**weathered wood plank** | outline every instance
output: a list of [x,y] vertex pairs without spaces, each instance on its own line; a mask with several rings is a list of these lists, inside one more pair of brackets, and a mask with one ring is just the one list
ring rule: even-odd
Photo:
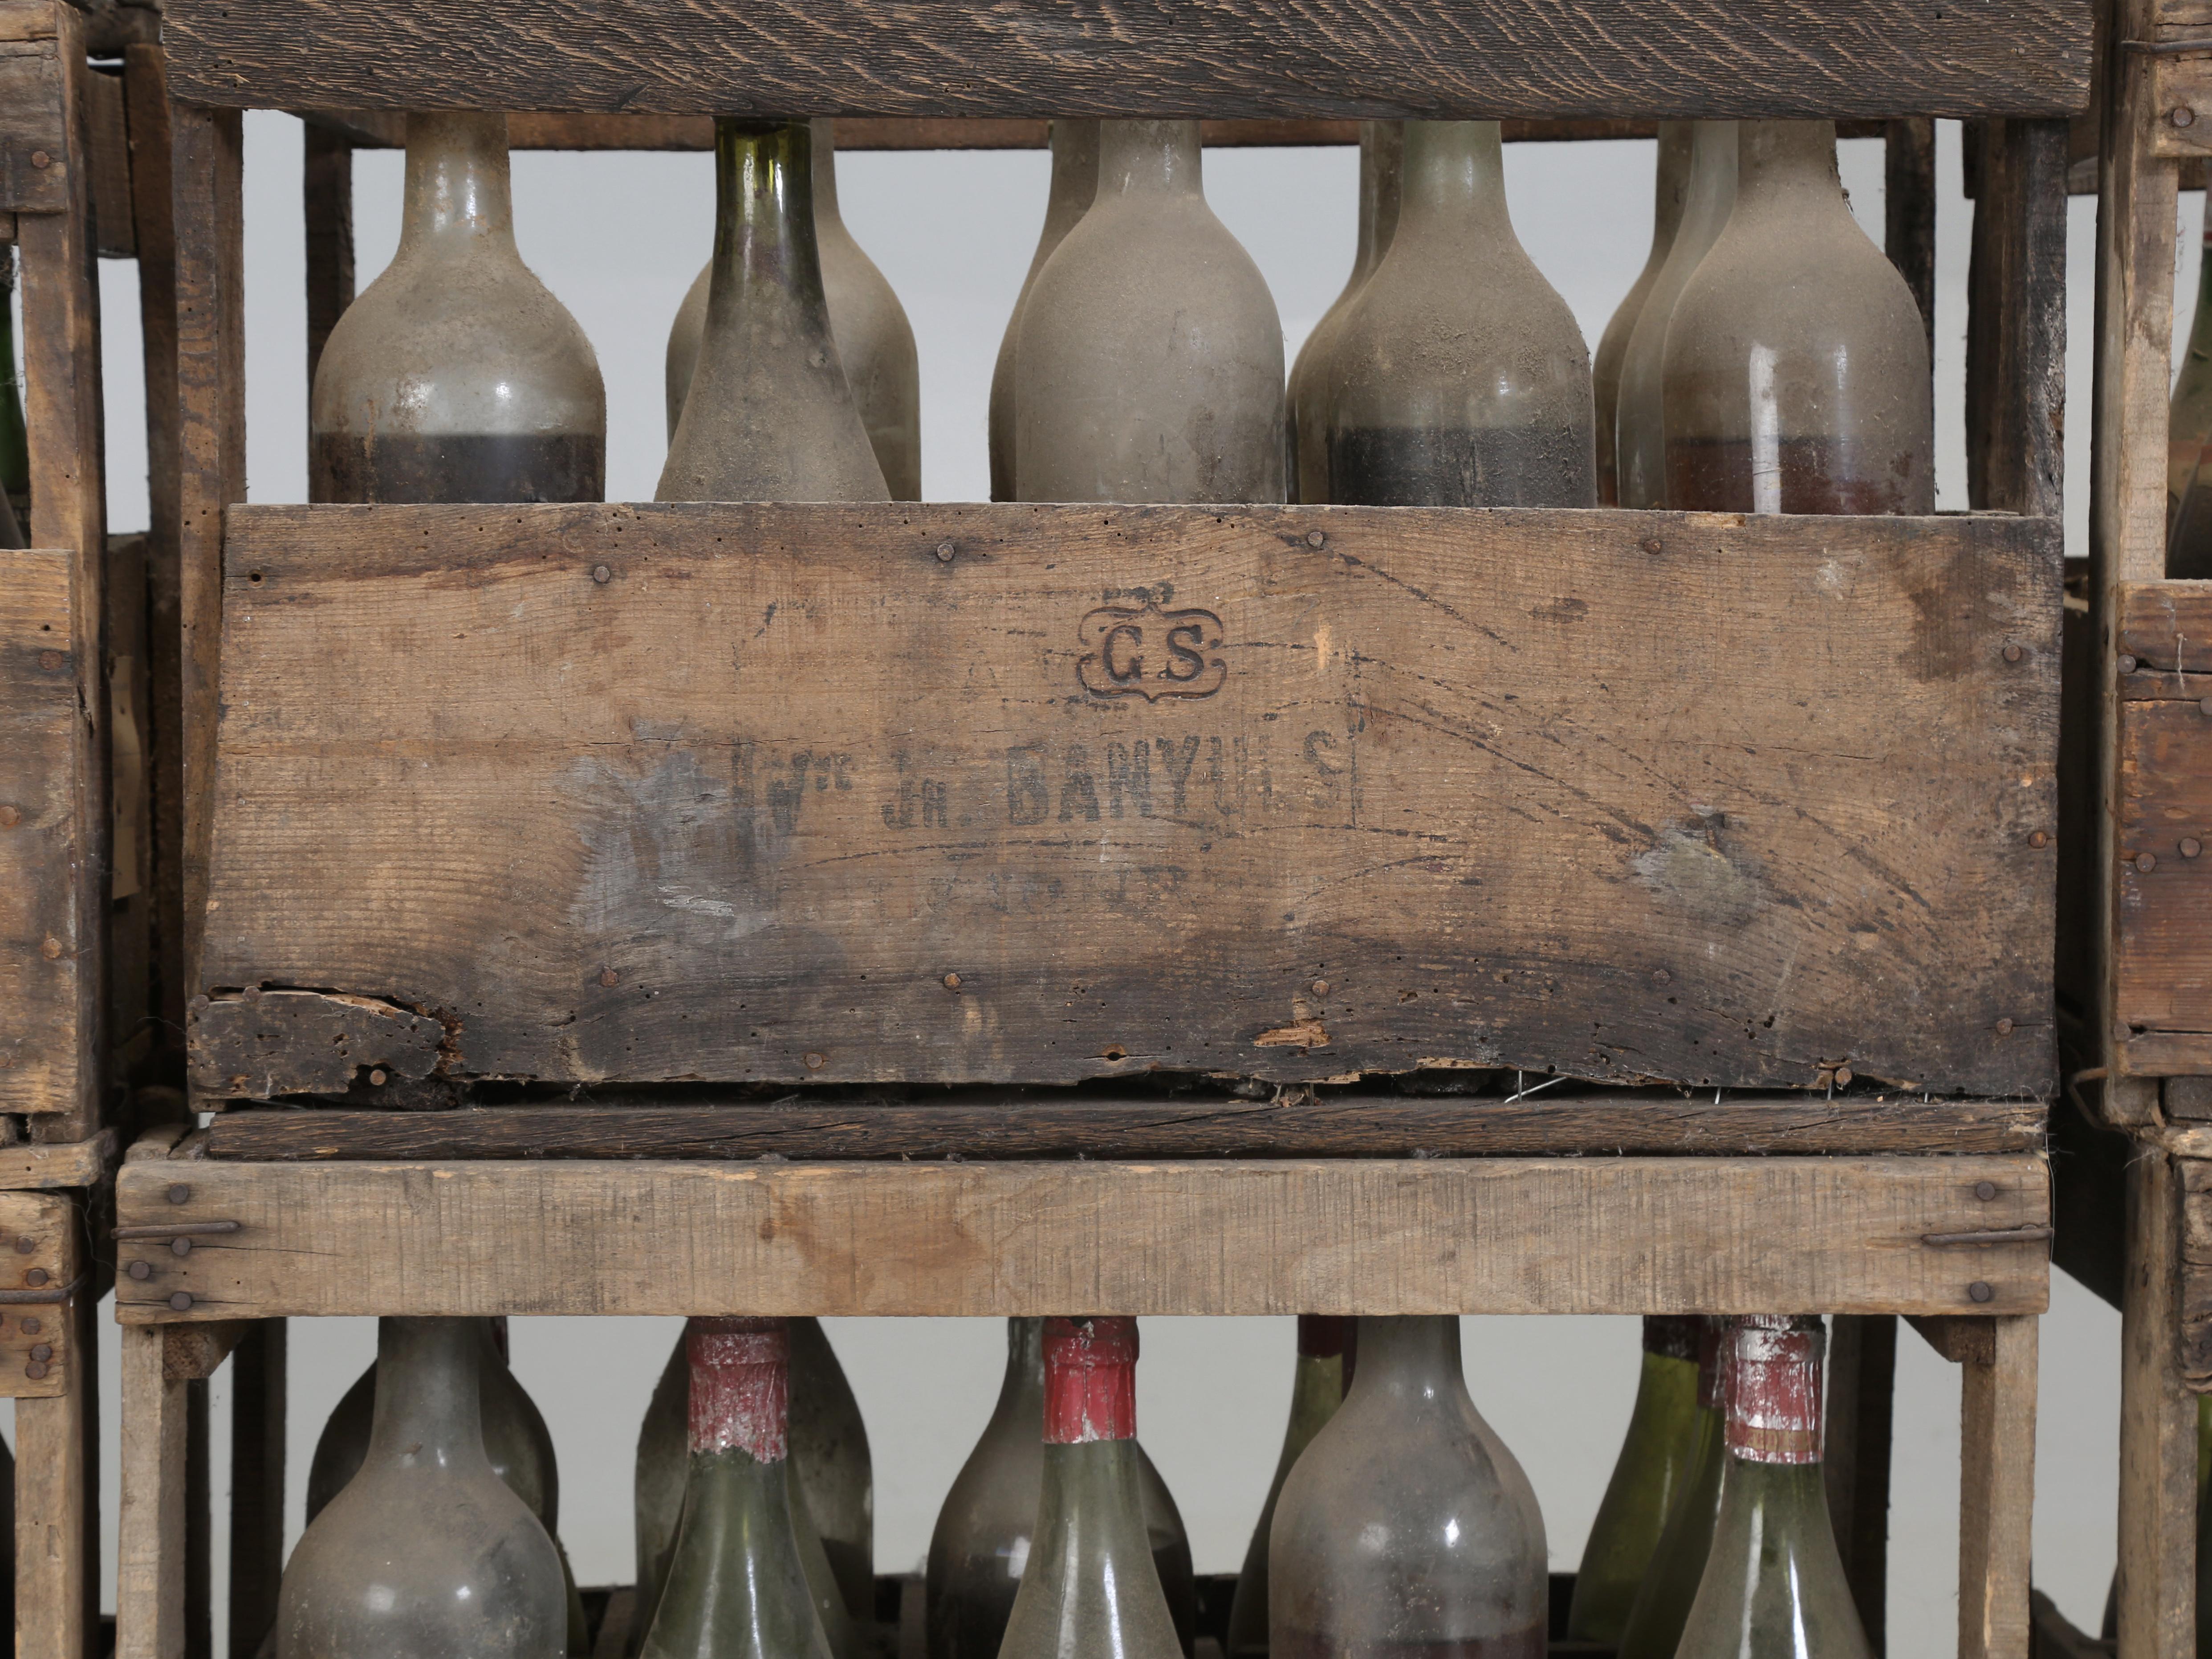
[[2038,1368],[2038,1320],[2028,1317],[1999,1317],[1988,1320],[1993,1352],[1988,1363],[1973,1357],[1964,1362],[1962,1377],[1960,1617],[1959,1659],[2030,1659],[2029,1601]]
[[[1117,1314],[1747,1311],[1778,1306],[1821,1312],[2036,1312],[2047,1300],[2047,1173],[2039,1154],[1990,1158],[1416,1160],[1152,1164],[1062,1163],[756,1164],[546,1162],[240,1165],[187,1159],[126,1163],[118,1180],[118,1219],[125,1230],[206,1225],[180,1257],[164,1232],[118,1241],[118,1316],[129,1322],[327,1314],[1035,1314],[1072,1306]],[[1926,1238],[2017,1229],[2027,1241],[1941,1246]]]
[[1983,124],[1981,188],[1974,212],[1967,372],[1970,499],[1975,507],[2050,516],[2063,512],[2066,237],[2066,129],[2062,122],[2000,121]]
[[51,0],[7,0],[0,8],[0,210],[27,214],[59,214],[70,210],[88,151],[74,139],[65,93],[71,59],[62,48],[63,13],[70,13],[71,38],[82,58],[82,31],[70,8]]
[[283,107],[453,108],[762,115],[1444,118],[2071,115],[2087,103],[2091,8],[2077,0],[1975,0],[1933,10],[1891,0],[1839,0],[1813,11],[1774,1],[1679,0],[1665,8],[1534,4],[1523,0],[1402,0],[1389,5],[1243,0],[1199,9],[1162,0],[1020,0],[986,9],[918,0],[832,0],[798,11],[752,0],[711,8],[691,0],[633,0],[616,9],[589,0],[170,0],[163,30],[179,95],[208,103]]
[[238,1347],[233,1375],[230,1546],[228,1601],[230,1659],[257,1659],[263,1634],[275,1626],[284,1556],[284,1510],[288,1381],[288,1330],[280,1320],[258,1321]]
[[15,1601],[16,1652],[56,1656],[56,1659],[98,1659],[100,1626],[98,1415],[93,1296],[83,1294],[44,1312],[70,1354],[58,1373],[65,1386],[58,1393],[17,1399],[15,1409]]
[[2036,1589],[2031,1592],[2031,1653],[2033,1659],[2113,1659],[2114,1644],[2092,1638],[2075,1628],[2045,1593]]
[[1322,1080],[1441,1061],[1736,1088],[1821,1085],[1838,1066],[1900,1088],[2044,1096],[2053,1085],[2049,980],[2059,575],[2056,524],[2017,519],[1864,520],[1412,509],[943,507],[235,508],[227,554],[222,761],[204,991],[307,985],[387,1001],[444,1023],[443,1075],[617,1080],[1062,1082],[1164,1069]]
[[1797,1096],[1712,1102],[1633,1094],[1566,1101],[1334,1095],[1291,1103],[1200,1097],[1054,1101],[996,1094],[959,1103],[874,1101],[495,1107],[445,1112],[234,1111],[220,1114],[206,1135],[204,1156],[234,1162],[383,1161],[522,1158],[746,1158],[773,1155],[799,1160],[978,1157],[1305,1157],[1372,1156],[1522,1156],[1592,1150],[1637,1155],[1993,1153],[2041,1150],[2043,1112],[2023,1102],[1821,1101]]
[[120,1506],[118,1521],[116,1659],[184,1659],[185,1641],[186,1420],[189,1381],[171,1378],[166,1366],[167,1333],[157,1329],[130,1329],[120,1333],[122,1385]]
[[96,69],[84,78],[89,133],[90,195],[99,254],[106,258],[136,258],[137,253],[124,78],[120,73]]
[[0,1191],[58,1191],[85,1188],[97,1184],[114,1161],[117,1142],[116,1131],[104,1128],[90,1139],[82,1142],[44,1144],[23,1143],[0,1147]]
[[2120,1650],[2133,1659],[2191,1659],[2195,1652],[2197,1402],[2186,1385],[2180,1361],[2181,1179],[2174,1160],[2147,1148],[2128,1170],[2129,1260],[2123,1307],[2118,1603]]

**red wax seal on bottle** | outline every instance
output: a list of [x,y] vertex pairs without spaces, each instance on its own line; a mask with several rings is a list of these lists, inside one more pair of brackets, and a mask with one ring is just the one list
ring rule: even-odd
[[1786,1317],[1753,1316],[1735,1321],[1725,1441],[1729,1454],[1749,1461],[1784,1464],[1813,1464],[1821,1461],[1821,1365],[1823,1339],[1819,1323]]
[[738,1447],[763,1464],[784,1461],[787,1449],[789,1339],[787,1321],[780,1318],[693,1318],[687,1321],[687,1351],[690,1367],[690,1448],[696,1452],[715,1452]]
[[1048,1318],[1044,1333],[1045,1382],[1044,1442],[1048,1444],[1074,1444],[1103,1440],[1133,1438],[1135,1431],[1134,1368],[1138,1355],[1137,1324],[1133,1318],[1104,1317],[1066,1318]]

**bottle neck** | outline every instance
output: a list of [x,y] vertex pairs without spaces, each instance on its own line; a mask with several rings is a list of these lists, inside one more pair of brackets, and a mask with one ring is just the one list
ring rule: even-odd
[[1497,122],[1409,122],[1406,123],[1398,239],[1409,238],[1437,229],[1511,237],[1512,232],[1504,198],[1500,128]]
[[1749,217],[1765,215],[1784,207],[1801,211],[1814,204],[1832,204],[1837,210],[1848,213],[1837,168],[1835,130],[1832,121],[1753,121],[1740,124],[1735,190],[1736,210]]
[[1133,1440],[1135,1434],[1134,1371],[1138,1351],[1136,1323],[1133,1318],[1087,1318],[1047,1320],[1044,1335],[1045,1368],[1043,1439],[1047,1447]]
[[1780,1466],[1819,1466],[1821,1457],[1822,1335],[1817,1322],[1761,1317],[1738,1320],[1734,1332],[1726,1394],[1726,1443],[1733,1467],[1740,1462]]
[[1117,1558],[1152,1567],[1152,1540],[1145,1519],[1135,1442],[1126,1438],[1044,1445],[1034,1546],[1027,1571],[1044,1571],[1046,1583],[1065,1584],[1069,1576],[1061,1564],[1079,1560],[1085,1572],[1095,1574],[1101,1564]]
[[1705,1322],[1698,1315],[1644,1317],[1642,1329],[1643,1349],[1646,1354],[1661,1356],[1694,1365],[1698,1363]]
[[1465,1394],[1458,1321],[1455,1315],[1363,1317],[1357,1321],[1357,1367],[1346,1405],[1389,1394],[1402,1402],[1435,1402]]
[[1002,1418],[1024,1418],[1033,1423],[1042,1422],[1044,1393],[1043,1318],[1014,1317],[1007,1320],[1007,1360],[996,1413]]
[[787,1323],[779,1319],[694,1318],[687,1322],[687,1354],[689,1363],[689,1449],[693,1456],[741,1452],[744,1461],[764,1466],[781,1466],[787,1454],[789,1339]]
[[507,122],[505,114],[465,113],[411,113],[407,117],[405,173],[400,254],[456,251],[487,243],[512,251],[514,241]]
[[835,122],[830,118],[817,118],[809,124],[811,154],[811,179],[814,220],[818,232],[821,226],[832,223],[842,223],[836,173]]
[[386,1318],[380,1320],[373,1427],[365,1463],[449,1468],[487,1463],[482,1435],[479,1400],[479,1361],[484,1340],[478,1320],[464,1318]]
[[775,124],[717,119],[716,130],[718,211],[707,327],[712,332],[719,320],[732,323],[747,292],[763,285],[806,296],[819,296],[823,288],[814,225],[813,147],[810,125],[804,122]]
[[1360,188],[1358,218],[1358,247],[1352,283],[1356,286],[1370,276],[1389,248],[1401,211],[1404,137],[1403,125],[1394,122],[1363,122],[1360,129]]
[[1109,121],[1100,122],[1097,198],[1127,196],[1202,197],[1202,159],[1199,124],[1194,121]]
[[1101,122],[1094,120],[1054,120],[1050,129],[1052,169],[1046,217],[1046,236],[1055,243],[1092,204],[1098,189]]
[[1654,245],[1663,248],[1672,244],[1683,217],[1694,149],[1697,124],[1689,122],[1661,122],[1657,136],[1657,160],[1655,172]]

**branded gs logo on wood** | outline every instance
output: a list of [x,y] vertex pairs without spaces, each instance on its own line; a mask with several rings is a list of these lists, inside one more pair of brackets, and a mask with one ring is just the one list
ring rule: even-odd
[[1079,680],[1086,691],[1097,697],[1142,696],[1149,702],[1165,697],[1204,698],[1218,692],[1226,678],[1226,661],[1217,654],[1224,641],[1222,623],[1213,613],[1196,608],[1163,609],[1162,599],[1171,598],[1172,589],[1164,585],[1139,603],[1111,603],[1092,609],[1081,619],[1078,635],[1085,653],[1079,664]]

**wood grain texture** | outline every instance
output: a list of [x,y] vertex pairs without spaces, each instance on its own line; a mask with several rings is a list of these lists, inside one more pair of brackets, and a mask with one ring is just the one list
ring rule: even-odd
[[185,1659],[186,1402],[190,1382],[170,1377],[165,1366],[166,1333],[155,1327],[121,1332],[121,1484],[118,1517],[116,1659]]
[[137,253],[124,79],[119,72],[96,69],[85,78],[90,143],[90,192],[99,254],[104,258],[135,258]]
[[2113,1659],[2115,1644],[2094,1638],[2076,1629],[2045,1594],[2039,1590],[2031,1590],[2031,1653],[2033,1659]]
[[0,1147],[0,1191],[58,1191],[86,1188],[96,1185],[115,1162],[117,1138],[114,1129],[103,1129],[88,1140],[76,1143],[21,1144]]
[[218,1115],[204,1142],[204,1156],[232,1162],[378,1161],[541,1158],[747,1158],[774,1155],[798,1160],[1077,1157],[1138,1158],[1395,1156],[1519,1156],[1577,1150],[1645,1155],[1990,1153],[2041,1150],[2043,1113],[2018,1102],[1822,1101],[1793,1096],[1723,1102],[1626,1094],[1563,1101],[1552,1095],[1526,1101],[1396,1095],[1336,1095],[1294,1104],[1212,1098],[1054,1101],[981,1093],[969,1102],[917,1104],[856,1102],[477,1108],[451,1112],[233,1111]]
[[85,771],[92,765],[93,735],[80,707],[76,608],[77,561],[70,550],[0,550],[0,1113],[69,1113],[87,1101],[98,1068],[90,1065],[99,979],[85,982],[99,958],[85,950],[84,928],[94,910],[82,890],[97,879],[96,854],[79,814]]
[[82,1295],[46,1314],[67,1327],[64,1338],[76,1357],[60,1371],[66,1386],[58,1394],[17,1399],[15,1405],[15,1578],[16,1652],[70,1659],[100,1659],[98,1387],[93,1296]]
[[1921,117],[1884,123],[1881,132],[1885,141],[1884,252],[1905,280],[1920,309],[1932,357],[1936,285],[1936,138],[1933,121]]
[[2038,1321],[2030,1316],[1989,1319],[1994,1355],[1991,1363],[1967,1360],[1962,1375],[1959,1659],[2028,1659],[2030,1644],[2029,1600],[2038,1371]]
[[444,1022],[447,1075],[611,1080],[1060,1082],[1162,1069],[1317,1079],[1445,1061],[1736,1087],[1813,1086],[1837,1064],[1903,1088],[2040,1096],[2052,1085],[2048,973],[2056,716],[2057,526],[2011,519],[1885,520],[1330,509],[598,507],[234,509],[230,515],[221,775],[204,990],[300,985],[384,999]]
[[82,29],[70,7],[56,0],[8,0],[0,11],[0,210],[28,214],[57,214],[70,211],[89,149],[74,141],[66,92],[71,58],[64,51],[60,32],[68,27],[82,58]]
[[[303,217],[306,235],[307,380],[311,389],[324,344],[356,293],[353,232],[353,143],[325,128],[310,124],[306,129],[302,184]],[[396,123],[404,130],[404,117]]]
[[2039,1311],[2048,1296],[2041,1242],[1934,1248],[1924,1235],[2039,1225],[2047,1218],[2047,1170],[2039,1154],[1992,1158],[1413,1160],[1193,1163],[715,1164],[561,1162],[250,1165],[154,1160],[126,1164],[118,1180],[118,1221],[126,1227],[236,1221],[237,1231],[199,1235],[181,1258],[160,1237],[120,1241],[123,1264],[147,1263],[147,1278],[118,1275],[117,1316],[131,1323],[317,1314],[1034,1314],[1075,1306],[1115,1314],[1747,1311],[1779,1306],[1824,1312]]
[[233,1365],[230,1542],[228,1596],[229,1659],[256,1659],[263,1633],[274,1629],[284,1558],[284,1510],[288,1386],[288,1332],[284,1320],[257,1320],[239,1345]]
[[2191,1659],[2195,1653],[2197,1406],[2180,1365],[2182,1175],[2175,1160],[2148,1148],[2130,1164],[2128,1174],[2129,1269],[2123,1302],[2118,1602],[2120,1650],[2133,1659]]
[[1922,1315],[1910,1318],[1907,1324],[1941,1357],[1954,1364],[1995,1365],[1997,1352],[1992,1322],[1972,1316]]
[[[58,1192],[0,1192],[0,1291],[11,1298],[0,1305],[0,1396],[23,1400],[61,1397],[76,1387],[70,1373],[82,1363],[65,1292],[85,1277],[88,1267],[82,1236],[84,1223],[80,1199]],[[46,1302],[14,1300],[27,1294],[55,1297]]]
[[1199,9],[1162,0],[1019,0],[987,9],[840,0],[799,9],[760,0],[711,8],[695,0],[633,0],[617,8],[580,1],[170,0],[163,30],[180,95],[207,102],[256,106],[896,116],[1409,117],[2069,115],[2087,105],[2091,26],[2088,5],[2053,0],[1973,0],[1938,11],[1880,0],[1839,0],[1813,13],[1767,0],[1735,6],[1683,0],[1662,9],[1417,0],[1385,7],[1242,0]]
[[1982,124],[1981,188],[1974,211],[1966,389],[1970,500],[1974,507],[2052,516],[2063,511],[2066,241],[2066,130],[2063,122],[1994,121]]

